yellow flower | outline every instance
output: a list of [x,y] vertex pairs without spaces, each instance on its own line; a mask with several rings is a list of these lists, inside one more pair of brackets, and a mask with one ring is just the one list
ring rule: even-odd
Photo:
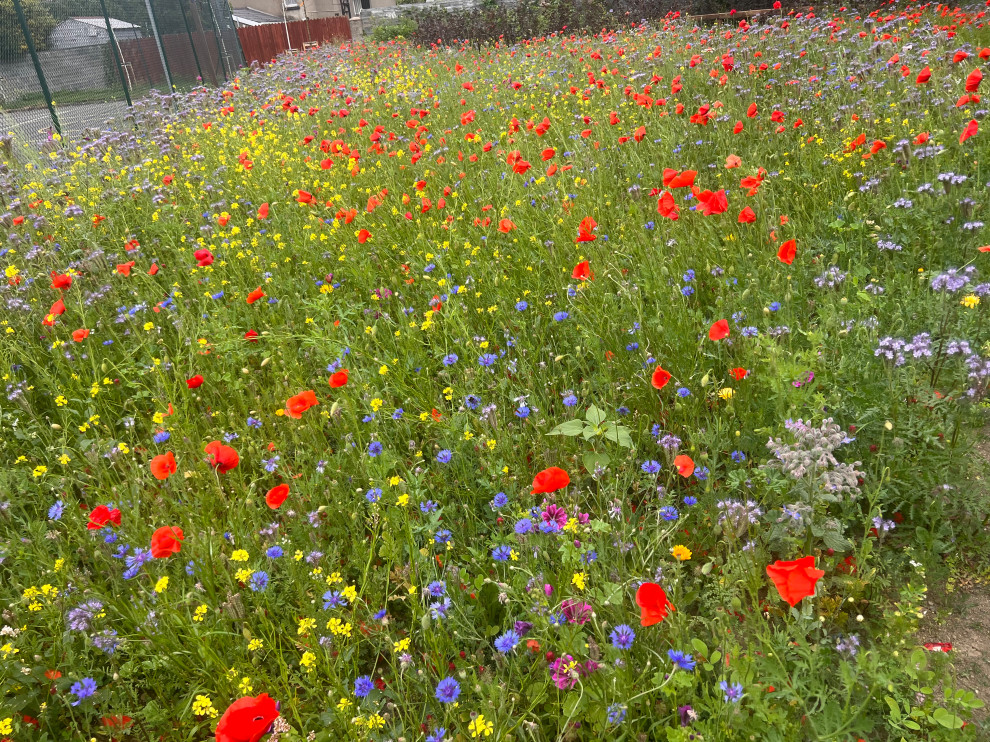
[[196,608],[194,612],[193,619],[194,622],[201,622],[203,621],[208,610],[207,605],[202,604]]
[[256,651],[261,649],[265,646],[262,640],[255,638],[250,641],[248,645],[248,651]]
[[0,720],[0,734],[12,734],[13,730],[13,719],[10,717]]
[[352,705],[352,702],[347,697],[341,697],[337,705],[337,710],[344,711]]
[[960,304],[970,309],[975,308],[979,305],[980,301],[979,297],[975,295],[968,295],[963,298],[960,302]]
[[401,507],[405,507],[409,504],[410,496],[407,494],[401,494],[397,499],[397,504]]
[[726,387],[718,391],[718,397],[724,400],[728,400],[733,397],[735,392],[732,388]]
[[680,561],[686,561],[691,559],[693,553],[688,548],[682,545],[675,545],[671,550],[671,554]]
[[242,677],[238,687],[239,692],[243,695],[247,695],[253,691],[253,687],[249,677]]
[[586,587],[586,581],[587,577],[584,572],[577,572],[572,577],[571,584],[575,586],[579,590],[583,591]]
[[379,369],[379,374],[383,376],[387,374],[389,369],[387,365],[382,365]]
[[36,478],[43,476],[48,470],[46,466],[42,465],[38,465],[33,471],[33,476]]
[[303,636],[308,635],[309,631],[316,627],[316,620],[312,618],[303,618],[299,620],[299,624],[297,634]]
[[165,591],[168,587],[169,579],[167,576],[162,576],[157,582],[154,588],[154,593],[161,593]]
[[472,738],[492,736],[494,726],[492,722],[485,719],[483,715],[479,713],[475,719],[471,721],[468,727]]
[[249,556],[248,551],[241,549],[234,551],[230,557],[232,561],[237,562],[244,562],[248,560]]
[[218,714],[209,696],[201,695],[197,695],[194,700],[193,707],[193,711],[196,716],[207,716],[214,719]]
[[300,665],[308,670],[312,670],[315,666],[316,662],[316,656],[311,652],[307,651],[303,653],[300,661]]

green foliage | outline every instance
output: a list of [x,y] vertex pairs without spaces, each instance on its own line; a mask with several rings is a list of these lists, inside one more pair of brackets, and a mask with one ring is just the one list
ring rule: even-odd
[[[28,49],[14,2],[13,0],[0,0],[0,23],[5,31],[0,36],[0,60],[12,61],[27,53]],[[47,48],[50,34],[56,24],[47,4],[42,0],[21,0],[22,9],[36,50],[41,51]]]
[[380,42],[405,38],[412,35],[418,28],[417,22],[411,19],[405,18],[393,23],[384,23],[375,27],[371,36],[372,40],[376,42]]

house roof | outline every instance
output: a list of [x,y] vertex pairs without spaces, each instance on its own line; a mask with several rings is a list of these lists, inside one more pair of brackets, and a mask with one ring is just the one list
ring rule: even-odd
[[233,21],[238,24],[248,26],[253,26],[277,23],[282,23],[283,19],[279,17],[248,7],[249,8],[237,8],[232,10]]
[[[106,30],[106,20],[102,17],[75,17],[70,19],[84,24]],[[110,25],[114,30],[135,29],[139,29],[139,26],[114,18],[110,18]]]

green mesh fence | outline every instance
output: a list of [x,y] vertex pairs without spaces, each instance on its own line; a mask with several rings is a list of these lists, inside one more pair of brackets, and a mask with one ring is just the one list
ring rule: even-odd
[[245,63],[227,0],[0,0],[0,130],[31,141],[55,140],[57,135],[72,139],[92,135],[110,123],[123,126],[130,103],[154,90],[164,93],[187,90],[201,84],[221,85]]

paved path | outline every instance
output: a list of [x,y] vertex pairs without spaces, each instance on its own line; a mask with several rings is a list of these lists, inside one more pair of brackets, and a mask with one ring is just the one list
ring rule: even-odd
[[[121,118],[127,111],[126,103],[122,101],[108,101],[104,102],[61,105],[56,107],[56,112],[59,117],[63,136],[68,139],[75,139],[87,128],[94,127],[103,129],[108,121],[112,121],[119,125]],[[0,133],[13,132],[17,137],[27,141],[44,141],[53,130],[50,114],[46,107],[12,111],[0,109]]]

